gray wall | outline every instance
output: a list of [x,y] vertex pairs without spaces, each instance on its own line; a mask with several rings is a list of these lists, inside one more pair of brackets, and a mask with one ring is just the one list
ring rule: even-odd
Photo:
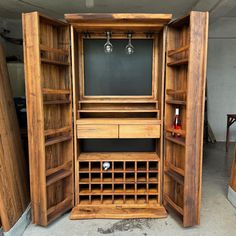
[[[236,18],[221,18],[210,25],[209,35],[208,58],[208,68],[207,72],[208,90],[208,116],[210,124],[216,137],[217,141],[225,141],[226,123],[226,113],[236,113]],[[236,122],[235,125],[231,126],[231,140],[234,141],[236,140]]]

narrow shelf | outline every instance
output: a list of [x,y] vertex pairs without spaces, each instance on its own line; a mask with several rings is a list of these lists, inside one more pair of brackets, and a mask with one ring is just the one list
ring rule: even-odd
[[172,62],[167,63],[168,66],[179,66],[188,64],[188,59],[187,58],[183,58],[183,59],[176,60]]
[[86,110],[80,110],[77,112],[86,113],[143,113],[147,112],[148,113],[152,113],[159,112],[159,110],[153,109],[100,109],[98,110],[88,109]]
[[43,102],[45,106],[46,105],[50,105],[63,104],[70,104],[71,102],[71,100],[69,99],[60,99],[58,100],[47,100]]
[[59,54],[67,56],[69,55],[69,51],[65,49],[60,49],[48,47],[49,46],[43,45],[41,43],[40,48],[41,51],[49,52],[57,54]]
[[46,136],[58,134],[64,132],[70,132],[71,130],[71,126],[65,126],[65,127],[53,129],[48,129],[44,131],[44,135]]
[[186,101],[174,100],[166,100],[167,105],[168,104],[181,105],[186,105]]
[[185,139],[181,137],[176,137],[166,136],[166,140],[167,140],[180,145],[183,146],[185,146]]
[[167,89],[166,91],[168,95],[181,95],[186,94],[186,90],[181,90]]
[[169,127],[167,127],[166,130],[167,132],[181,135],[183,137],[187,136],[186,135],[186,134],[185,130],[177,130],[173,128]]
[[56,65],[67,66],[71,65],[67,62],[65,62],[54,60],[46,59],[42,58],[41,61],[43,63],[51,64]]
[[70,90],[66,89],[55,89],[43,88],[43,94],[47,95],[54,94],[66,95],[70,94]]
[[80,190],[79,195],[83,196],[84,195],[146,195],[144,194],[153,195],[159,195],[158,190],[159,189],[153,190],[147,190],[146,188],[144,189],[137,189],[137,191],[134,190],[136,189],[125,189],[127,190],[119,189],[115,189],[113,192],[112,189],[108,190],[91,189],[93,190],[89,191],[91,190]]
[[59,136],[47,139],[45,142],[45,146],[47,146],[55,144],[66,141],[71,140],[71,135],[63,135]]
[[94,100],[90,99],[92,100],[82,100],[78,102],[82,104],[85,103],[126,103],[124,104],[128,103],[132,103],[130,104],[135,103],[158,103],[158,101],[156,100],[133,100],[127,99],[117,100],[119,99],[111,100]]
[[73,174],[71,173],[73,172],[66,170],[61,170],[53,174],[48,176],[46,180],[46,186],[49,186],[60,180],[65,178]]
[[183,52],[189,49],[189,45],[187,45],[171,50],[168,51],[168,56],[172,56],[179,53]]
[[62,170],[70,168],[72,165],[72,161],[69,161],[57,167],[48,169],[47,171],[46,169],[46,176],[48,176],[58,172]]
[[165,174],[166,174],[172,178],[173,180],[182,185],[184,185],[184,177],[178,174],[173,171],[169,170],[165,170]]
[[184,175],[184,170],[181,168],[177,167],[171,163],[167,161],[165,161],[165,166],[171,170],[179,174],[184,177],[185,173]]
[[164,200],[172,207],[178,212],[182,215],[183,215],[183,208],[182,208],[179,206],[173,201],[172,200],[167,194],[164,194]]
[[57,204],[51,207],[47,210],[47,215],[49,215],[53,213],[58,211],[58,210],[66,208],[70,206],[71,208],[72,204],[72,200],[73,200],[71,196],[70,196],[66,198],[61,202],[60,202]]
[[79,155],[78,160],[79,161],[123,161],[121,162],[128,161],[133,161],[131,162],[140,161],[159,161],[159,156],[154,152],[83,152]]

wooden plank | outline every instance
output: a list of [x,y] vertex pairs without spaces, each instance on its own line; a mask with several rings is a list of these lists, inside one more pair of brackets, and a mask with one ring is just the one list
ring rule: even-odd
[[46,170],[46,176],[52,175],[53,174],[59,171],[66,169],[70,169],[72,165],[72,161],[69,161],[65,163],[56,167],[52,168]]
[[55,89],[43,88],[43,94],[49,95],[52,94],[66,95],[70,94],[70,90],[66,89]]
[[53,173],[53,174],[48,176],[46,182],[46,186],[49,186],[57,182],[57,181],[61,181],[60,180],[72,175],[72,172],[67,170],[61,170],[63,169],[59,170],[58,172]]
[[63,66],[68,66],[71,65],[67,62],[60,61],[48,59],[41,58],[41,62],[44,63],[56,65]]
[[188,92],[185,90],[181,90],[167,89],[166,91],[168,95],[174,95],[185,94]]
[[81,124],[77,125],[77,137],[80,138],[118,138],[118,125],[79,125]]
[[167,194],[164,194],[164,198],[167,203],[178,212],[182,215],[183,215],[183,209],[175,203],[174,202]]
[[143,112],[148,113],[152,113],[159,112],[159,110],[155,109],[135,109],[129,110],[119,109],[121,110],[117,109],[106,109],[100,110],[102,109],[96,110],[88,109],[86,110],[80,110],[77,112],[84,113],[125,113],[123,112],[132,113],[141,113]]
[[162,121],[155,118],[118,118],[81,118],[75,121],[77,125],[82,124],[118,124],[116,125],[125,124],[153,124],[160,125]]
[[234,157],[233,164],[232,162],[231,175],[230,182],[230,186],[236,193],[236,147],[235,145]]
[[186,101],[174,100],[166,100],[166,103],[169,104],[182,105],[186,105]]
[[85,219],[97,219],[101,218],[102,219],[106,218],[119,219],[142,218],[165,218],[167,215],[165,208],[160,206],[155,207],[151,208],[142,208],[122,207],[118,208],[114,207],[104,206],[78,206],[74,208],[73,207],[70,218],[72,220]]
[[168,51],[168,56],[172,56],[176,54],[180,53],[189,49],[189,45],[184,45],[184,46],[174,49]]
[[172,134],[175,133],[173,134],[179,135],[183,137],[187,136],[186,135],[186,134],[185,130],[177,130],[173,128],[169,127],[168,128],[167,126],[166,131]]
[[29,196],[29,184],[27,172],[26,162],[23,150],[15,107],[10,82],[3,46],[0,43],[0,187],[0,216],[3,229],[6,232],[10,230],[25,211],[30,201]]
[[45,105],[50,105],[65,104],[70,104],[71,102],[71,100],[69,99],[58,99],[54,100],[44,100],[43,103]]
[[45,146],[48,146],[59,143],[71,140],[72,136],[71,138],[71,135],[61,135],[56,137],[50,138],[48,138],[45,142]]
[[188,58],[184,58],[182,59],[181,59],[170,62],[167,63],[168,66],[176,66],[187,65],[188,63]]
[[160,136],[160,125],[119,125],[119,138],[159,138]]
[[134,161],[134,160],[141,161],[147,161],[145,160],[154,161],[159,161],[159,156],[154,152],[102,152],[96,152],[88,153],[84,152],[80,154],[78,158],[81,161],[89,161],[87,160],[94,161],[115,160],[119,160]]
[[64,126],[66,127],[52,129],[48,129],[44,131],[45,136],[53,135],[58,134],[63,132],[67,132],[71,131],[71,126]]
[[90,99],[86,99],[88,100],[80,100],[79,103],[132,103],[130,104],[135,103],[158,103],[158,101],[156,100],[149,100],[151,99],[146,100],[134,99],[136,100],[132,99],[114,99],[116,100],[112,99],[96,100]]
[[61,49],[48,47],[49,46],[43,45],[41,43],[40,48],[40,50],[43,51],[47,52],[52,53],[63,55],[64,55],[68,56],[69,54],[68,50]]
[[166,136],[166,140],[167,140],[180,145],[183,146],[185,146],[185,142],[184,138],[178,137],[176,137]]

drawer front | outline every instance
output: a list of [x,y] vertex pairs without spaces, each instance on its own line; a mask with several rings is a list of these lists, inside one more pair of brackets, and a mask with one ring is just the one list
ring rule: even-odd
[[120,125],[119,128],[119,138],[160,138],[160,125]]
[[77,125],[77,138],[82,138],[86,139],[93,138],[118,138],[118,125]]

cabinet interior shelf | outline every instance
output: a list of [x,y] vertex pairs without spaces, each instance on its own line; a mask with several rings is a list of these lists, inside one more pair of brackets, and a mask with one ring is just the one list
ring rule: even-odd
[[178,134],[183,137],[187,136],[186,135],[186,131],[184,130],[179,130],[169,127],[167,127],[166,130],[167,132],[177,134],[178,136]]
[[85,110],[80,110],[77,112],[84,113],[125,113],[123,112],[128,113],[145,113],[143,112],[151,113],[155,113],[160,111],[158,110],[152,109],[148,110],[150,109],[134,109],[130,110],[122,109],[106,109],[100,110],[102,109],[97,110],[87,109]]
[[180,90],[168,89],[166,90],[168,95],[182,95],[186,94],[186,90]]
[[183,215],[183,208],[179,206],[166,194],[164,194],[164,200],[178,212],[182,215]]
[[54,96],[54,94],[59,95],[66,95],[70,94],[70,90],[66,89],[55,89],[43,88],[43,94],[45,95],[49,95],[53,94]]
[[65,66],[69,66],[70,64],[67,62],[60,61],[56,60],[46,59],[42,58],[41,61],[43,63],[57,65]]
[[175,166],[175,165],[168,161],[165,161],[165,165],[167,169],[168,168],[174,172],[178,173],[179,174],[184,177],[185,173],[184,175],[184,170],[181,168]]
[[71,168],[72,164],[72,161],[69,161],[59,166],[52,168],[51,168],[47,170],[46,171],[46,176],[48,176],[58,172],[62,170],[68,169]]
[[166,174],[170,177],[175,181],[181,185],[184,185],[184,177],[171,170],[166,170],[165,173]]
[[68,170],[61,170],[57,172],[52,174],[52,175],[47,176],[46,182],[46,186],[49,186],[62,179],[69,177],[71,174],[72,176],[72,172]]
[[188,63],[188,58],[182,58],[184,59],[180,59],[170,62],[167,63],[168,66],[176,66],[187,65]]
[[72,196],[70,196],[66,197],[62,202],[60,202],[57,204],[51,207],[47,210],[47,214],[48,216],[57,211],[61,209],[67,208],[71,208],[72,203],[73,199]]
[[185,146],[185,139],[182,137],[176,137],[166,136],[166,140],[167,140],[174,143],[181,145],[181,146]]
[[55,53],[56,54],[68,56],[69,55],[69,51],[65,49],[61,49],[49,47],[45,45],[40,44],[42,45],[40,45],[40,50],[43,51],[51,53]]
[[43,104],[46,105],[50,105],[65,104],[70,104],[71,102],[71,100],[69,99],[57,99],[55,100],[47,100],[43,101]]
[[171,50],[168,51],[168,56],[172,56],[179,53],[183,52],[189,49],[189,45],[184,45],[184,46]]
[[56,136],[58,137],[48,138],[45,142],[45,146],[53,145],[59,143],[66,141],[71,140],[71,135],[65,134],[67,135]]
[[167,105],[168,104],[179,105],[186,105],[186,101],[176,100],[166,100]]
[[67,132],[71,131],[71,127],[69,126],[65,126],[65,127],[50,129],[45,130],[44,133],[45,136],[53,135],[58,134],[63,132]]

